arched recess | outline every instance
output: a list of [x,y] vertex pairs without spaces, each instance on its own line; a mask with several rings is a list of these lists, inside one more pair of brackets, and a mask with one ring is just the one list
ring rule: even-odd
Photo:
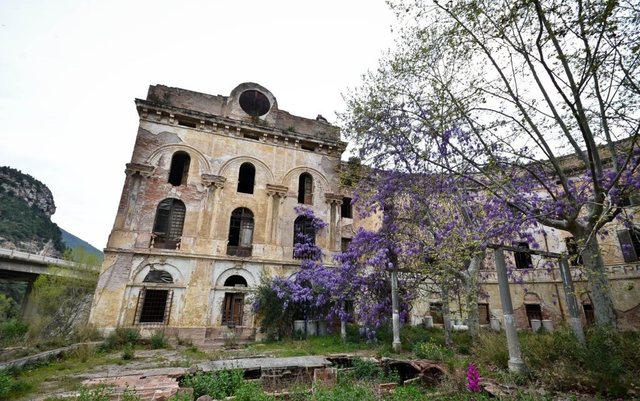
[[133,284],[142,284],[145,278],[151,270],[161,270],[165,271],[171,275],[173,279],[173,284],[180,284],[184,283],[184,278],[180,270],[176,267],[170,264],[166,263],[158,263],[150,262],[149,259],[145,259],[135,270],[133,274]]
[[237,275],[241,276],[246,280],[248,289],[249,288],[257,285],[258,281],[256,279],[254,275],[247,270],[243,268],[239,269],[235,268],[229,268],[223,272],[219,275],[216,281],[216,287],[222,287],[226,281],[228,279],[232,276]]
[[157,166],[160,158],[164,155],[172,155],[178,151],[182,151],[189,154],[193,161],[194,155],[196,159],[197,157],[200,173],[201,174],[212,174],[211,170],[211,166],[208,160],[202,152],[195,148],[180,144],[167,144],[159,147],[148,156],[146,160],[146,164]]
[[228,242],[227,249],[227,255],[246,257],[251,256],[253,235],[255,225],[254,220],[254,215],[249,208],[240,207],[234,210],[231,215],[230,221]]
[[252,194],[254,193],[255,178],[256,172],[255,167],[249,162],[241,163],[238,174],[238,179],[237,192],[241,193]]
[[243,276],[239,275],[235,274],[237,275],[232,275],[228,278],[227,278],[223,284],[223,286],[228,287],[238,287],[236,286],[244,287],[248,287],[248,284],[246,280]]
[[267,183],[274,183],[274,177],[272,172],[268,166],[263,162],[257,158],[246,156],[239,156],[231,159],[224,163],[220,169],[218,175],[229,178],[233,175],[235,178],[235,174],[231,174],[230,170],[233,171],[237,171],[242,164],[247,163],[251,163],[256,169],[256,179],[259,171],[266,173],[267,177]]
[[171,162],[168,179],[168,182],[175,186],[187,185],[188,176],[190,165],[190,155],[186,152],[182,151],[178,151],[172,154]]
[[295,186],[290,186],[297,188],[298,184],[298,179],[301,174],[306,173],[310,174],[315,181],[320,181],[324,187],[326,193],[331,191],[331,186],[329,182],[325,176],[318,170],[313,168],[307,167],[296,167],[287,172],[282,179],[280,184],[289,187],[293,179],[295,179]]

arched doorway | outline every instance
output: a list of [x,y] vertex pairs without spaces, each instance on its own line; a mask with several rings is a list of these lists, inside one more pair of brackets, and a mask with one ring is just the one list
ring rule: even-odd
[[232,275],[225,280],[224,287],[229,287],[225,292],[222,313],[222,324],[231,327],[241,326],[243,321],[244,297],[244,292],[236,292],[231,288],[240,288],[244,289],[248,287],[246,279],[239,275]]

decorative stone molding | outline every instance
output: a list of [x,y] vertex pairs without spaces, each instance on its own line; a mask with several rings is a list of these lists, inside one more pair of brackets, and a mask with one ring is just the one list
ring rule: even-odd
[[147,178],[151,176],[155,170],[154,166],[135,163],[127,163],[126,165],[125,174],[128,176],[132,176],[139,173],[142,177]]
[[276,195],[280,197],[280,198],[284,198],[287,197],[288,187],[284,186],[285,185],[266,184],[266,187],[268,196],[272,196]]
[[343,195],[331,193],[325,193],[325,201],[330,204],[333,204],[342,205],[343,201]]
[[226,181],[226,178],[222,176],[207,174],[202,174],[201,178],[202,182],[205,187],[211,187],[212,185],[216,188],[220,188],[219,189],[223,188]]

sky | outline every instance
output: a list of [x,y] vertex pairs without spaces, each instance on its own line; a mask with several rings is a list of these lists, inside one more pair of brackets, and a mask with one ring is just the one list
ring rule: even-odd
[[394,16],[383,0],[328,0],[320,1],[286,0],[130,1],[0,0],[0,164],[16,168],[45,183],[52,191],[57,209],[51,219],[61,227],[100,249],[105,247],[115,216],[125,177],[125,165],[131,158],[138,122],[134,98],[145,98],[149,85],[160,84],[216,95],[227,95],[241,82],[257,82],[276,95],[280,109],[309,119],[321,114],[331,122],[337,123],[336,112],[344,109],[343,94],[360,83],[362,74],[376,67],[383,52],[392,47]]

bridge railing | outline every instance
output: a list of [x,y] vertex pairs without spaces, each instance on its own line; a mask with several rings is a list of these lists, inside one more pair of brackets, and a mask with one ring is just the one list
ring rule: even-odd
[[[77,263],[62,259],[20,251],[12,249],[0,248],[0,257],[3,257],[16,260],[27,261],[29,262],[71,268],[79,268],[84,267]],[[92,270],[96,270],[100,267],[89,266]]]

